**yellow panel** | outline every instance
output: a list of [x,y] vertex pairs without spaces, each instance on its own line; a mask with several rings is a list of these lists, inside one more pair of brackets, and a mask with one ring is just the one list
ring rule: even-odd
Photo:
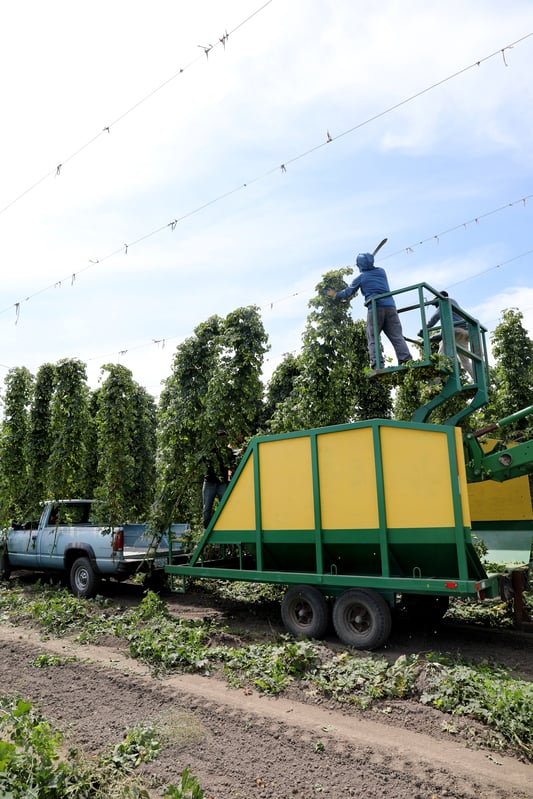
[[262,527],[266,530],[295,529],[314,529],[313,493],[310,437],[305,436],[260,443],[258,444],[261,492]]
[[464,455],[462,432],[461,429],[456,427],[455,430],[455,440],[457,464],[461,497],[461,502],[463,521],[463,525],[470,527],[471,525],[470,506],[466,470]]
[[372,427],[320,434],[318,437],[319,480],[320,486],[322,528],[327,529],[350,528],[354,529],[369,528],[374,529],[379,526]]
[[[533,518],[533,514],[528,476],[524,475],[502,483],[489,480],[468,485],[471,518],[475,521],[494,521],[529,520]],[[482,449],[490,452],[499,441],[498,439],[486,439],[481,445]]]
[[391,427],[382,427],[380,433],[383,465],[387,526],[394,528],[447,527],[454,526],[453,500],[450,473],[447,435],[443,432]]
[[256,525],[255,519],[253,456],[253,452],[249,457],[236,483],[230,484],[231,492],[227,497],[224,507],[213,528],[218,531],[223,530],[255,530]]
[[529,478],[525,475],[502,483],[489,480],[468,485],[468,491],[470,502],[470,512],[473,521],[497,521],[528,520],[533,519],[529,482]]

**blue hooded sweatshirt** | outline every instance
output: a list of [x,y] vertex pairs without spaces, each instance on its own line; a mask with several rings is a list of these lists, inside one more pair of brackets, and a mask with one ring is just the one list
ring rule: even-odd
[[[374,258],[372,254],[366,253],[357,255],[356,263],[360,273],[347,288],[336,293],[336,299],[344,299],[352,297],[360,288],[366,305],[374,297],[380,294],[387,293],[390,289],[386,273],[383,268],[374,266]],[[379,306],[384,306],[395,307],[395,303],[393,297],[386,297],[375,302]]]

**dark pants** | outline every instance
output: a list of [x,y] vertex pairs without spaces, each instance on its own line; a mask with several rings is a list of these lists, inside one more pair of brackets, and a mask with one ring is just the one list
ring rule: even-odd
[[[377,314],[377,324],[378,334],[383,331],[394,348],[399,363],[413,359],[404,338],[400,321],[397,309],[393,306],[377,306],[376,310]],[[367,317],[367,334],[369,355],[372,368],[376,367],[376,345],[374,333],[374,324],[372,310],[369,307]]]
[[220,501],[222,498],[228,486],[228,482],[211,481],[204,479],[202,487],[203,519],[204,527],[207,528],[211,519],[213,511],[213,505],[216,498]]

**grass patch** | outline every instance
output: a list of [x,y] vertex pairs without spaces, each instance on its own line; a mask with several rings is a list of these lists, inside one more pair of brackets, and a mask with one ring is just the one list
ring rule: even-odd
[[176,709],[173,705],[170,710],[166,712],[159,718],[157,727],[160,731],[163,743],[170,743],[173,747],[181,750],[195,744],[200,744],[206,735],[204,728],[199,720],[191,713],[184,710]]

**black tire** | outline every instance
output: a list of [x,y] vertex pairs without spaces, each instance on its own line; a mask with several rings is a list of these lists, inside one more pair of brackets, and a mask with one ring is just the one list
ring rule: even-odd
[[356,649],[373,650],[383,645],[389,637],[392,625],[391,613],[388,605],[381,595],[374,591],[363,589],[349,589],[336,600],[333,609],[333,623],[336,634],[343,643]]
[[74,595],[84,598],[92,598],[97,594],[100,582],[99,578],[87,557],[79,557],[73,563],[70,572],[70,586]]
[[296,636],[318,639],[325,635],[329,622],[329,609],[327,601],[323,594],[316,587],[305,585],[297,585],[289,588],[283,598],[281,606],[281,615],[284,625],[288,632]]

